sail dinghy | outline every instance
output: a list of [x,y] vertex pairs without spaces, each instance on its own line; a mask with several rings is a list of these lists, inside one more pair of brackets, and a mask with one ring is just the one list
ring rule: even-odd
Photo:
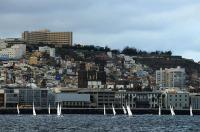
[[170,107],[171,115],[174,116],[175,114],[173,107],[170,105]]
[[19,107],[17,103],[17,110],[18,116],[20,114]]
[[159,104],[159,114],[158,112],[159,116],[161,116],[161,108]]
[[129,105],[127,105],[127,108],[128,116],[132,116],[132,112]]
[[35,106],[34,105],[34,101],[33,103],[33,116],[36,116]]
[[50,103],[48,108],[48,112],[49,116],[51,111],[50,110]]
[[193,116],[192,107],[190,104],[190,116]]
[[58,116],[62,115],[60,113],[60,107],[58,102],[57,107],[57,116]]
[[124,106],[122,106],[123,111],[126,116],[127,112]]
[[116,113],[115,109],[112,103],[113,116],[114,115],[115,117]]
[[104,104],[104,115],[106,115],[106,111],[105,106]]

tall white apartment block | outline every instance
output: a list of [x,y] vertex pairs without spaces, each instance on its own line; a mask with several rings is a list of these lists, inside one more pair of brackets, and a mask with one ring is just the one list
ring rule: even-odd
[[160,68],[160,70],[156,70],[156,82],[157,86],[161,87],[159,88],[174,87],[178,87],[182,89],[185,87],[185,79],[186,77],[185,68],[182,68],[178,66],[177,68],[171,68],[167,69],[167,68],[164,69]]
[[2,49],[0,52],[0,58],[3,59],[18,59],[22,58],[22,56],[26,54],[26,45],[22,44],[18,44],[16,45],[11,46],[13,47]]

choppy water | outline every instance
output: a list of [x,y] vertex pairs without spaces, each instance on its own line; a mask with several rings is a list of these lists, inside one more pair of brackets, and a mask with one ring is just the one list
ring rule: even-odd
[[200,116],[193,116],[195,117],[177,115],[173,117],[169,115],[164,115],[160,117],[156,115],[137,115],[133,117],[129,117],[122,115],[118,115],[114,117],[110,115],[106,116],[100,115],[64,115],[64,117],[56,117],[56,115],[37,115],[35,118],[31,115],[23,115],[19,116],[15,115],[0,115],[0,131],[4,132],[8,132],[12,131],[13,132],[17,131],[24,132],[36,132],[34,131],[43,132],[71,132],[127,132],[167,132],[187,132],[191,131],[196,132],[200,131]]

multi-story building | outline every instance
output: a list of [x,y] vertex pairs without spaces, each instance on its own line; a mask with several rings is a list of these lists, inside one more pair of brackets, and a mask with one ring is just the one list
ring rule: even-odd
[[188,109],[189,107],[189,92],[186,92],[174,89],[166,89],[162,95],[162,100],[161,98],[162,103],[161,103],[163,108],[169,109],[170,108],[170,104],[175,109],[179,110],[184,109]]
[[38,107],[47,107],[50,101],[49,102],[48,95],[48,89],[19,89],[19,102],[18,100],[19,106],[24,107],[31,107],[34,101],[35,106]]
[[198,93],[191,93],[190,96],[190,105],[191,105],[193,109],[200,109],[200,94]]
[[44,47],[39,47],[39,51],[41,52],[45,52],[49,54],[51,58],[52,57],[55,57],[55,48],[51,48],[47,46],[42,46]]
[[26,45],[22,44],[19,44],[15,45],[9,48],[2,49],[0,52],[0,59],[6,60],[11,59],[18,59],[22,58],[23,55],[26,54]]
[[160,70],[156,70],[156,82],[157,86],[161,88],[172,87],[178,87],[183,89],[185,86],[185,79],[186,77],[185,68],[177,67],[178,68],[173,68],[167,69],[166,67],[163,71],[162,67]]
[[88,94],[90,95],[90,99],[91,103],[90,102],[90,107],[103,108],[104,104],[105,106],[106,107],[110,107],[111,109],[112,105],[113,103],[114,105],[115,97],[115,93],[116,92],[107,90],[95,89],[83,89],[79,91],[78,92],[78,93],[83,94]]
[[48,30],[43,30],[39,31],[34,31],[30,32],[28,31],[24,31],[22,34],[22,39],[29,44],[52,44],[58,46],[66,45],[71,46],[72,44],[72,32],[51,32]]
[[55,95],[55,102],[57,103],[61,103],[61,104],[63,108],[70,107],[76,108],[74,107],[80,108],[85,107],[89,107],[90,101],[90,94],[85,94],[69,93],[59,93]]
[[106,71],[105,73],[104,68],[103,66],[99,66],[99,69],[92,69],[86,70],[85,64],[81,64],[80,66],[80,70],[78,72],[78,87],[81,88],[88,88],[88,85],[90,85],[90,86],[95,88],[97,87],[102,88],[104,84],[105,86],[106,82]]
[[122,91],[120,92],[116,92],[115,97],[115,101],[116,107],[120,107],[121,108],[122,106],[126,106],[127,104],[132,108],[158,108],[160,102],[160,98],[161,94],[160,92],[128,92]]

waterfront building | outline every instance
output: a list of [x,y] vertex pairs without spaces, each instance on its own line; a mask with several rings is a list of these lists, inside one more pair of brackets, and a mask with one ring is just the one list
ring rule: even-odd
[[3,107],[4,107],[4,89],[0,89],[0,108]]
[[115,97],[115,93],[114,91],[97,89],[84,89],[79,91],[78,92],[78,93],[83,94],[90,94],[91,99],[90,97],[91,102],[90,107],[99,108],[103,108],[104,104],[106,107],[110,107],[111,109],[112,105],[113,103],[114,105]]
[[18,92],[19,96],[19,99],[16,101],[20,101],[18,103],[20,107],[24,107],[24,108],[28,107],[32,107],[32,103],[34,102],[35,106],[38,107],[47,107],[49,103],[49,102],[53,102],[55,100],[50,100],[48,94],[49,96],[48,92],[49,93],[48,89],[44,89],[40,88],[34,89],[27,88],[25,89],[18,89],[19,93]]
[[184,109],[188,109],[190,104],[189,103],[189,92],[181,91],[176,89],[172,89],[172,88],[170,89],[166,89],[162,95],[162,107],[168,109],[170,108],[170,105],[175,109],[179,110]]
[[193,109],[200,109],[200,94],[198,93],[190,93],[190,105],[191,105]]
[[4,107],[8,108],[9,107],[16,107],[17,103],[18,105],[19,95],[19,90],[17,89],[4,89]]
[[185,88],[185,79],[186,77],[185,68],[182,68],[178,66],[177,68],[172,68],[168,69],[166,68],[164,69],[160,68],[160,70],[156,70],[156,82],[157,86],[161,88],[174,87],[178,87],[182,89]]
[[28,32],[30,31],[24,31],[22,34],[22,39],[26,42],[28,43],[26,44],[48,44],[58,46],[64,46],[62,45],[72,46],[72,32],[51,32],[48,30],[42,30],[38,31],[34,31]]
[[134,92],[118,91],[120,92],[116,92],[115,97],[115,103],[117,107],[120,107],[128,105],[132,108],[158,108],[160,101],[160,97],[161,93],[159,92]]
[[55,103],[59,103],[61,104],[63,108],[70,108],[68,107],[76,108],[89,107],[90,103],[90,94],[86,94],[70,93],[59,93],[55,95]]

